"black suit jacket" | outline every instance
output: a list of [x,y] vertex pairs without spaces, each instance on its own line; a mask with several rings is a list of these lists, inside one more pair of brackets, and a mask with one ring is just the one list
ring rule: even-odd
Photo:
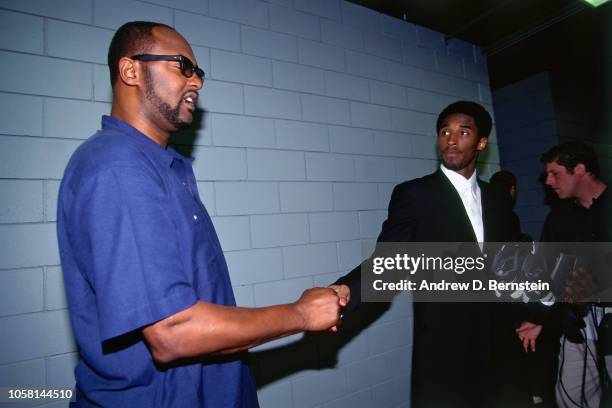
[[[415,302],[412,383],[412,407],[439,407],[517,406],[514,400],[513,405],[496,404],[496,400],[502,398],[495,377],[506,369],[500,366],[500,360],[509,360],[499,354],[509,347],[513,349],[511,353],[521,352],[514,332],[512,312],[502,305],[491,303],[423,303]],[[460,197],[446,176],[439,170],[432,174],[397,185],[392,194],[389,206],[387,219],[378,238],[378,242],[476,242],[476,237]],[[487,183],[479,181],[481,197],[485,242],[499,242],[515,240],[519,234],[513,222],[512,204],[508,195],[496,190]],[[337,283],[347,284],[351,290],[351,301],[347,310],[353,310],[361,301],[361,267],[359,266],[347,275],[339,279]],[[501,373],[503,377],[514,375]]]

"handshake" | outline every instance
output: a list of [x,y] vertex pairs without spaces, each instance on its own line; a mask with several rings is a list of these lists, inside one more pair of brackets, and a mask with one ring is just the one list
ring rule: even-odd
[[318,331],[329,330],[333,332],[337,331],[342,319],[341,309],[347,306],[350,300],[350,289],[345,285],[332,285],[326,288],[314,288],[306,290],[296,302],[292,304],[303,321],[303,331]]

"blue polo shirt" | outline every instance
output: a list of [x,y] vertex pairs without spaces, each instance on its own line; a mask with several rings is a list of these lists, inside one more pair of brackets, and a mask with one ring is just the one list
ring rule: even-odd
[[79,147],[70,160],[60,187],[57,226],[60,252],[72,326],[81,356],[75,372],[77,384],[77,406],[138,407],[258,407],[257,396],[251,372],[238,356],[201,360],[167,368],[157,368],[143,339],[140,329],[190,307],[199,300],[217,304],[235,305],[226,263],[211,220],[199,197],[190,159],[184,157],[170,147],[163,148],[130,125],[116,118],[103,116],[101,129]]

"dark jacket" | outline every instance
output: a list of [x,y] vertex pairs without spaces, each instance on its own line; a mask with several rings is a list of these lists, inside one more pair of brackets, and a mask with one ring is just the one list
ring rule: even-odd
[[[522,406],[514,400],[521,392],[509,391],[515,396],[503,397],[500,393],[503,387],[513,389],[514,374],[504,368],[514,353],[520,353],[520,346],[515,336],[512,312],[504,305],[493,303],[427,303],[414,302],[414,331],[412,369],[412,407],[437,407]],[[397,185],[394,190],[389,204],[388,217],[378,238],[378,242],[476,242],[476,237],[460,197],[446,176],[439,170],[432,174]],[[501,194],[487,183],[480,182],[485,243],[515,240],[519,233],[513,223],[512,205],[508,195]],[[337,281],[351,287],[351,302],[348,310],[355,308],[361,300],[361,269],[359,266]],[[508,404],[496,404],[501,400],[513,399]]]

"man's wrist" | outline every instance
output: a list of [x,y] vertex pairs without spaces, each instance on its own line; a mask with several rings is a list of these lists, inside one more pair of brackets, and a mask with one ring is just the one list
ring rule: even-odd
[[306,316],[306,312],[303,305],[297,301],[289,305],[291,307],[292,313],[296,322],[296,329],[299,331],[306,331],[308,327],[308,322]]

